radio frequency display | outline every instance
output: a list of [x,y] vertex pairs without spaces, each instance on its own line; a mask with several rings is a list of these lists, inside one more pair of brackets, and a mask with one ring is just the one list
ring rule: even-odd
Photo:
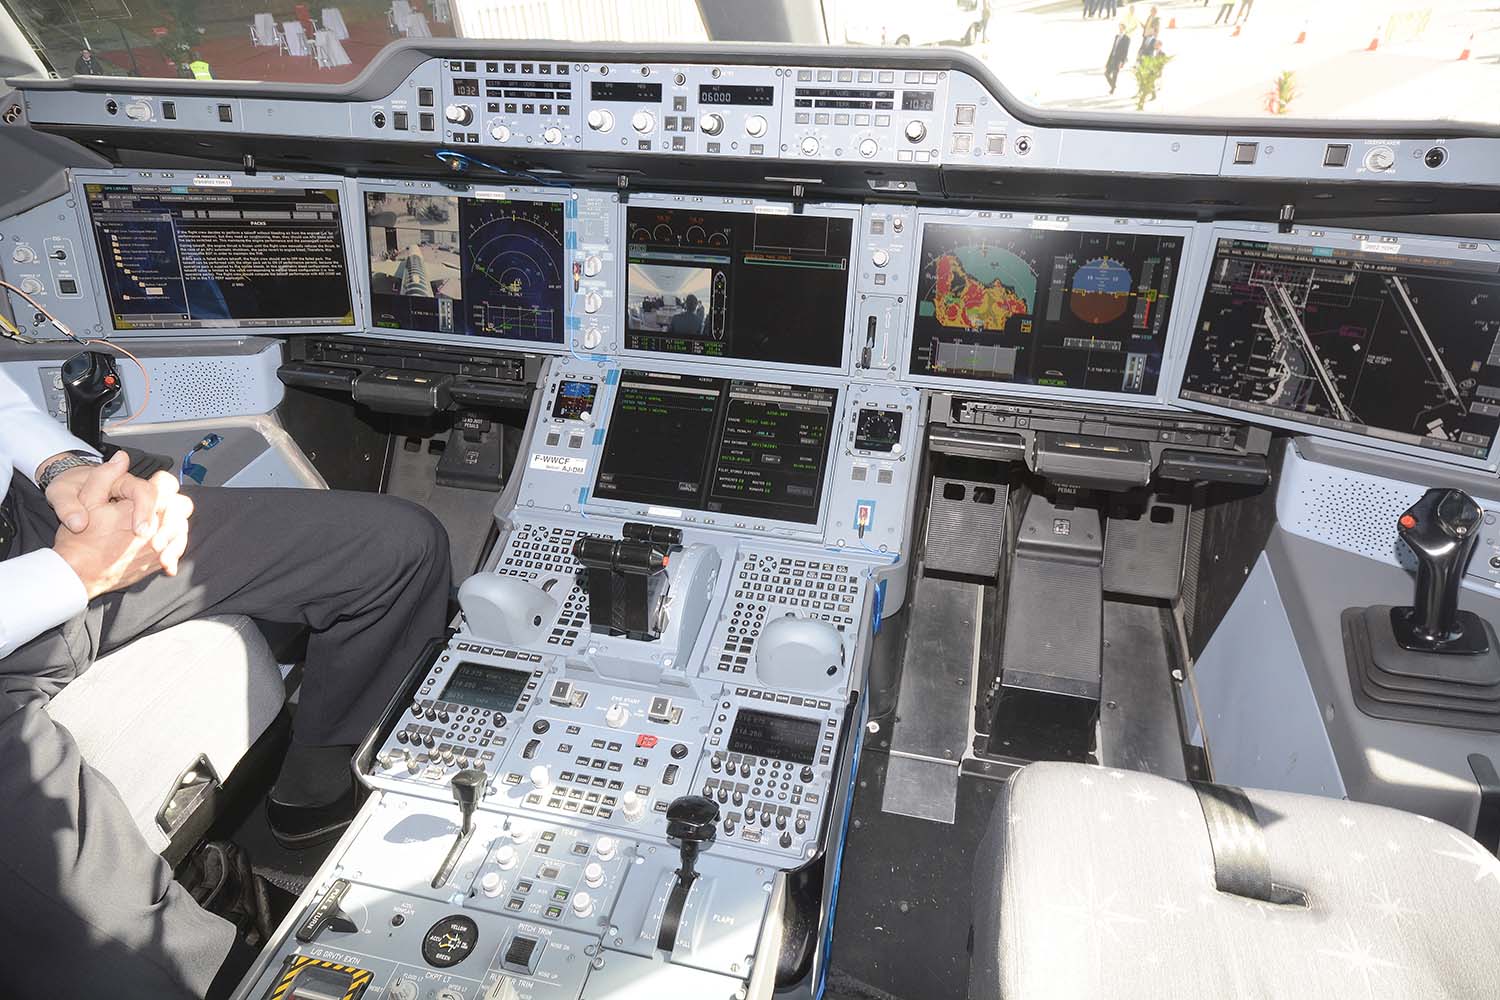
[[1476,458],[1488,456],[1500,425],[1500,266],[1477,261],[1225,238],[1218,241],[1183,378],[1181,398]]
[[1147,395],[1156,393],[1183,243],[1181,236],[929,223],[924,227],[910,370],[911,374]]

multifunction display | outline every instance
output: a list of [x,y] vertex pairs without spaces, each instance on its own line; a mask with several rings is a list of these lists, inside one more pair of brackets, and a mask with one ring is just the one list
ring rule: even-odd
[[789,761],[800,764],[810,764],[816,759],[821,728],[818,721],[741,708],[738,713],[727,746],[729,752]]
[[564,380],[559,385],[552,412],[553,419],[563,420],[587,420],[592,413],[597,393],[597,383],[591,381],[575,380]]
[[1358,249],[1222,238],[1217,244],[1182,383],[1180,398],[1475,458],[1488,456],[1500,425],[1500,266],[1485,262]]
[[556,344],[564,339],[564,212],[561,202],[366,191],[365,200],[373,326],[386,328]]
[[1156,394],[1184,241],[1183,236],[1044,228],[1013,228],[928,222],[923,229],[910,373],[917,375],[1146,395]]
[[627,370],[621,373],[594,493],[602,498],[802,523],[817,522],[838,396],[836,389]]
[[115,330],[348,326],[354,324],[339,188],[225,188],[90,183],[83,185]]
[[628,248],[626,349],[836,368],[842,361],[853,221],[847,218],[767,213],[737,213],[632,206],[627,211]]
[[509,712],[514,710],[532,675],[527,672],[462,661],[456,667],[438,700],[465,704],[491,712]]

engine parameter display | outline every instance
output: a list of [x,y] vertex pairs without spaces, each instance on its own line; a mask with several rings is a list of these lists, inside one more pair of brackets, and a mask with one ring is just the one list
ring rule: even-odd
[[1500,429],[1500,265],[1478,261],[1221,237],[1217,243],[1180,390],[1180,398],[1473,458],[1487,457]]
[[854,220],[840,217],[700,211],[631,205],[627,214],[628,245],[626,347],[632,350],[826,367],[841,365]]
[[799,718],[742,708],[738,713],[727,744],[728,752],[788,761],[800,764],[811,764],[816,757],[821,728],[817,720]]
[[83,186],[115,330],[180,330],[233,327],[321,327],[353,325],[354,317],[338,188],[237,188],[89,183]]
[[910,371],[916,375],[1147,395],[1157,391],[1184,238],[1174,235],[928,223],[923,231]]
[[365,196],[373,325],[386,328],[555,344],[563,341],[564,311],[564,211],[561,202],[366,191]]
[[602,498],[804,523],[817,522],[837,402],[836,389],[628,370],[621,373],[594,493]]

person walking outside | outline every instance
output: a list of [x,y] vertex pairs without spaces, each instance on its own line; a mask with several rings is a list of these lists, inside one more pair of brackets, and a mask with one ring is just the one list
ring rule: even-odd
[[1128,60],[1131,43],[1131,37],[1123,21],[1118,23],[1117,33],[1112,42],[1110,51],[1105,68],[1105,75],[1111,95],[1115,93],[1119,74]]
[[1231,15],[1235,6],[1235,0],[1227,0],[1221,4],[1216,19],[1214,23],[1216,26],[1221,23],[1229,23]]
[[1243,20],[1247,19],[1254,5],[1254,0],[1241,0],[1239,8],[1236,14],[1234,23],[1238,24]]

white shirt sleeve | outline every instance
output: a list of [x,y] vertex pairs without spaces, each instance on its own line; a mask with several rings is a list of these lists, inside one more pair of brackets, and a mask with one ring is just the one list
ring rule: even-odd
[[85,609],[88,602],[84,585],[68,563],[50,547],[0,562],[0,660],[48,629],[57,627]]
[[[49,547],[0,562],[0,660],[45,631],[60,625],[87,607],[87,593],[80,579],[62,557]],[[37,408],[9,376],[0,369],[0,459],[0,471],[12,465],[34,481],[37,466],[48,457],[65,451],[94,451]],[[0,483],[0,499],[9,485],[8,472],[4,483]]]
[[62,452],[79,451],[96,454],[95,450],[68,432],[65,427],[39,409],[16,383],[0,368],[0,454],[8,458],[13,466],[34,481],[38,465],[45,459]]

